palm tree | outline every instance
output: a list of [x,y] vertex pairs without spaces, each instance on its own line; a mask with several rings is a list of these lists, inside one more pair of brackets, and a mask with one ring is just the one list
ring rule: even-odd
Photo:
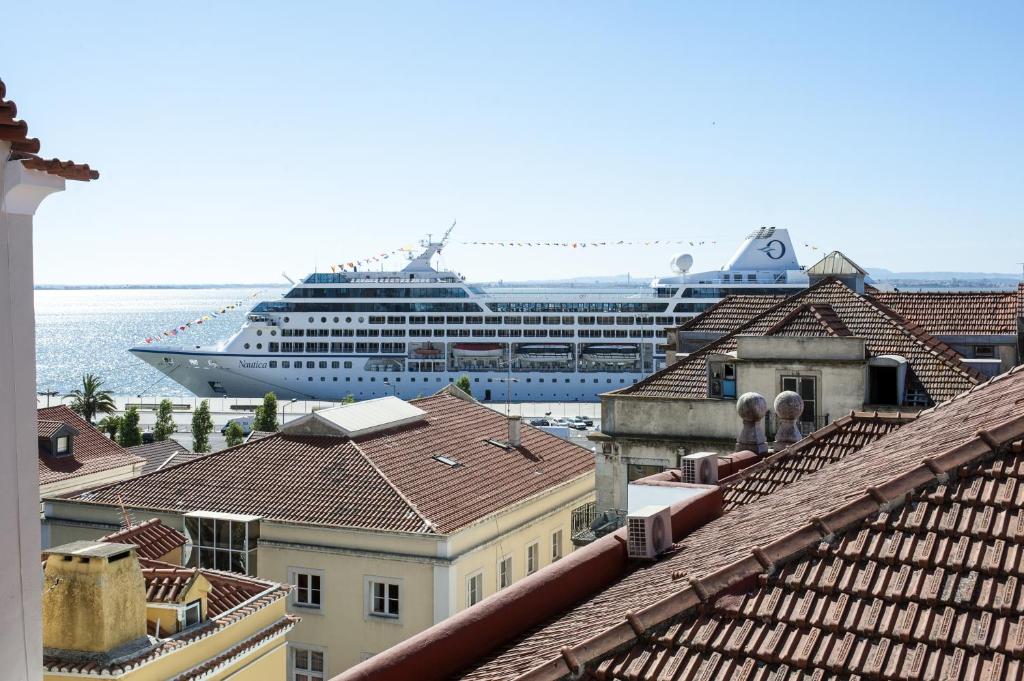
[[82,388],[73,391],[67,396],[73,398],[69,407],[91,423],[97,413],[108,414],[115,412],[116,406],[110,391],[102,390],[103,380],[88,372],[82,379]]

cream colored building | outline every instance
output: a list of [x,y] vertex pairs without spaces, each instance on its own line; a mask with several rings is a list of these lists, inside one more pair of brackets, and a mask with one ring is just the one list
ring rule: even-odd
[[155,516],[190,535],[188,564],[234,569],[294,585],[289,609],[303,619],[290,635],[289,680],[327,679],[559,559],[571,550],[573,512],[593,502],[593,454],[588,450],[507,418],[451,389],[432,397],[408,402],[389,397],[316,412],[289,424],[282,433],[126,482],[46,501],[46,515],[55,542],[86,538],[104,533],[119,518],[118,497],[132,514]]

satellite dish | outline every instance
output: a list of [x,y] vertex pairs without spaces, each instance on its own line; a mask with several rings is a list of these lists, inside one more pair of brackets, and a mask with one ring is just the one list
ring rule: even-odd
[[693,257],[689,254],[677,254],[671,258],[670,265],[672,271],[678,274],[684,274],[688,272],[692,266],[693,262]]

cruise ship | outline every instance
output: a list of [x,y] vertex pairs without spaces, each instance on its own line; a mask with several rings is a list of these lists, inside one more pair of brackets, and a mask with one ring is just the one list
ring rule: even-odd
[[470,284],[454,271],[434,269],[434,259],[446,242],[426,239],[401,271],[312,273],[278,300],[259,302],[247,315],[244,325],[231,337],[210,346],[146,344],[129,351],[200,397],[258,397],[272,391],[282,399],[318,400],[365,399],[391,395],[407,398],[428,395],[468,375],[474,398],[486,401],[596,401],[600,394],[635,382],[664,366],[664,328],[686,321],[730,293],[790,293],[808,285],[786,229],[760,228],[748,236],[724,268],[691,274],[692,256],[673,256],[670,276],[656,278],[645,286],[563,284],[529,287]]

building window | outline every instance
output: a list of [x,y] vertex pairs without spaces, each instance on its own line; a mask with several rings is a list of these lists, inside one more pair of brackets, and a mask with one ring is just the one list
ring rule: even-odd
[[995,347],[992,345],[978,345],[974,347],[974,358],[983,358],[988,359],[995,358]]
[[257,542],[259,535],[259,521],[257,517],[228,514],[200,512],[193,512],[185,515],[185,532],[193,547],[187,561],[187,566],[221,570],[250,575],[257,575]]
[[506,556],[498,563],[498,590],[509,586],[512,582],[512,556]]
[[709,363],[709,382],[708,391],[709,397],[725,399],[736,399],[736,376],[735,365],[730,363]]
[[368,584],[368,614],[376,617],[395,618],[400,617],[400,585],[397,581],[389,580],[369,579]]
[[467,578],[467,594],[466,598],[467,606],[471,606],[479,602],[483,597],[483,577],[481,572],[477,572]]
[[304,647],[298,644],[289,644],[292,646],[290,681],[322,681],[326,678],[325,669],[325,656],[323,650]]
[[184,611],[184,627],[186,628],[197,625],[201,622],[201,600],[197,600],[187,604]]
[[321,589],[322,571],[299,568],[289,570],[289,582],[296,586],[292,593],[293,604],[300,607],[318,609],[322,608],[322,593]]
[[630,483],[643,478],[663,472],[665,468],[664,466],[652,464],[637,464],[631,463],[627,465],[627,482]]
[[808,424],[802,428],[810,432],[817,429],[816,422],[817,413],[816,406],[816,376],[783,376],[781,380],[781,390],[786,391],[792,391],[798,393],[804,402],[804,409],[800,420],[801,424]]
[[539,568],[539,542],[534,542],[527,546],[526,553],[526,571],[528,575],[536,572]]
[[70,438],[67,436],[61,436],[56,439],[56,452],[58,455],[67,454],[70,452]]
[[563,532],[561,528],[551,534],[551,561],[554,562],[560,559],[563,554]]

